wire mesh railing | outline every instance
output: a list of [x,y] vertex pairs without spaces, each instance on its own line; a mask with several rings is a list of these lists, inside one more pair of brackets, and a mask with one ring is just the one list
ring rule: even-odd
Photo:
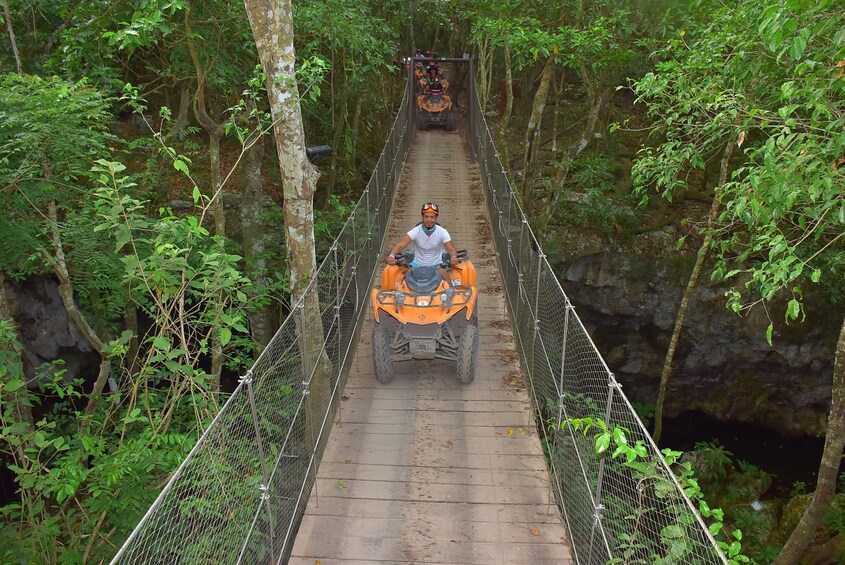
[[[552,485],[568,529],[574,558],[579,565],[619,563],[716,564],[728,562],[605,363],[570,303],[535,237],[504,170],[478,102],[474,96],[470,142],[479,165],[514,333],[536,414],[544,431]],[[632,464],[625,458],[612,458],[612,448],[601,456],[597,455],[595,439],[561,424],[565,421],[584,418],[602,419],[609,429],[624,428],[630,446],[641,440],[647,454]]]
[[111,563],[173,564],[178,563],[270,563],[287,561],[339,404],[348,367],[386,233],[392,202],[414,131],[409,128],[409,96],[405,96],[369,183],[303,296],[248,373],[242,377],[238,386],[122,547]]

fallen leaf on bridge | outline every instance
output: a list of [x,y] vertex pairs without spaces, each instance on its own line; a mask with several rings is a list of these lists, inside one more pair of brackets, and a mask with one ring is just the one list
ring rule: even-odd
[[347,488],[347,486],[345,482],[341,480],[338,480],[336,484],[336,486],[337,490],[342,491]]
[[534,536],[539,536],[540,532],[539,531],[535,529],[531,529],[531,534]]

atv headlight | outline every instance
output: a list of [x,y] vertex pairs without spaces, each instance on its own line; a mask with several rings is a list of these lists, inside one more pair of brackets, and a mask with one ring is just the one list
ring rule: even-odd
[[405,293],[400,291],[396,291],[395,294],[395,302],[398,304],[404,304],[406,298],[406,294]]
[[445,289],[441,297],[441,301],[445,304],[450,304],[453,298],[454,294],[454,288],[450,287]]

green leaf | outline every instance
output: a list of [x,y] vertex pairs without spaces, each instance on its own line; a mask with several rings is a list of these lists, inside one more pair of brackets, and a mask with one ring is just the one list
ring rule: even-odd
[[773,325],[774,324],[770,323],[767,328],[766,333],[766,338],[767,342],[771,347],[772,345],[772,341]]
[[792,320],[796,320],[801,310],[800,304],[797,299],[792,298],[789,302],[787,306],[786,313],[786,321]]
[[152,338],[152,342],[153,346],[159,349],[164,350],[168,350],[171,348],[171,344],[169,340],[163,337],[160,336]]
[[115,230],[116,243],[115,248],[115,252],[119,252],[131,239],[131,234],[129,230],[124,226],[120,226]]
[[620,427],[616,427],[613,431],[613,438],[614,442],[618,445],[627,445],[627,438],[625,434],[625,430]]
[[186,163],[181,159],[176,158],[173,162],[173,167],[177,170],[184,173],[186,175],[190,175],[189,169]]
[[230,329],[225,327],[220,329],[220,334],[221,346],[227,345],[231,339],[232,333]]
[[13,378],[8,380],[3,387],[4,388],[4,392],[9,393],[16,391],[23,387],[26,383],[22,380],[17,378]]
[[595,442],[595,447],[596,453],[600,455],[607,451],[610,445],[611,438],[609,433],[602,433],[597,436]]

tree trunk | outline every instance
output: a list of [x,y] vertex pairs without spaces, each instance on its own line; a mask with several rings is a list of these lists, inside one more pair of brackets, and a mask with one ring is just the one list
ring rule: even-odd
[[[539,214],[538,227],[538,233],[542,235],[546,233],[548,225],[561,195],[573,162],[588,145],[594,137],[601,114],[610,94],[604,90],[596,90],[589,88],[590,96],[590,106],[583,131],[578,141],[570,146],[561,157],[557,170],[550,186],[550,192],[547,196],[543,214]],[[555,107],[555,115],[558,111],[558,104],[556,100]],[[553,145],[557,135],[557,131],[553,135]],[[555,117],[555,130],[557,126],[557,117]]]
[[772,565],[790,565],[796,563],[812,539],[836,492],[839,469],[845,447],[845,321],[843,321],[836,347],[832,388],[832,397],[824,448],[818,474],[817,485],[812,499],[801,519]]
[[[360,127],[361,118],[363,109],[363,97],[359,96],[356,101],[356,105],[350,132],[351,137],[351,154],[349,160],[349,167],[353,174],[357,176],[357,166],[356,162],[357,156],[358,134]],[[344,184],[348,187],[348,182]]]
[[485,37],[478,41],[478,87],[477,92],[482,113],[485,111],[490,90],[488,79],[490,75],[488,68],[492,63],[492,50],[489,38]]
[[[266,274],[266,261],[264,257],[266,237],[262,219],[264,195],[263,191],[262,166],[264,151],[264,137],[259,135],[253,145],[246,149],[240,164],[242,179],[242,203],[240,209],[243,249],[247,275],[253,283],[253,288],[260,294],[267,293],[268,281]],[[248,314],[252,337],[255,343],[254,354],[257,357],[273,336],[272,309],[269,305],[252,310]]]
[[696,261],[689,279],[681,301],[666,356],[664,361],[655,409],[655,426],[653,436],[655,443],[659,442],[662,432],[663,409],[669,381],[671,375],[674,356],[682,329],[683,323],[691,295],[696,287],[706,257],[711,246],[713,228],[717,219],[720,203],[719,198],[722,186],[727,182],[730,159],[736,146],[734,141],[730,140],[725,147],[720,164],[720,174],[709,213],[704,240],[697,253]]
[[[302,355],[302,367],[308,374],[303,375],[305,381],[310,383],[307,398],[307,429],[309,448],[315,447],[322,417],[329,404],[331,389],[331,365],[322,348],[324,333],[316,288],[306,296],[305,291],[316,270],[316,257],[313,218],[313,199],[319,172],[307,159],[300,102],[294,69],[295,63],[294,34],[290,0],[244,0],[259,56],[267,77],[267,92],[274,124],[274,133],[283,186],[287,256],[291,280],[291,303],[295,304],[303,299],[302,310],[296,317],[298,334]],[[315,368],[312,379],[310,373],[311,367]]]
[[588,112],[587,121],[582,137],[578,142],[574,157],[578,157],[594,138],[602,111],[610,95],[608,88],[599,82],[598,86],[591,82],[589,74],[581,63],[581,77],[587,89],[590,101],[590,108]]
[[52,244],[54,255],[50,256],[46,251],[42,252],[45,259],[50,265],[59,282],[59,293],[65,308],[69,316],[85,338],[100,355],[101,359],[98,376],[93,386],[84,412],[87,417],[81,422],[80,435],[86,435],[91,416],[96,408],[97,402],[110,376],[111,362],[111,355],[107,346],[100,338],[75,303],[73,285],[68,272],[63,246],[58,226],[57,214],[55,201],[51,200],[48,205],[48,219],[50,223]]
[[524,137],[523,158],[523,178],[521,194],[523,208],[526,213],[530,213],[532,209],[530,195],[529,181],[531,165],[533,160],[531,156],[535,153],[534,149],[539,137],[539,126],[543,113],[549,90],[554,74],[555,66],[554,57],[550,57],[543,70],[538,88],[535,94],[532,110]]
[[505,108],[500,125],[500,135],[505,136],[511,116],[513,107],[513,82],[511,56],[509,43],[506,42],[504,46],[505,77],[506,83],[506,103]]
[[553,87],[553,89],[555,96],[553,116],[553,125],[551,137],[551,151],[553,155],[557,154],[558,141],[559,131],[560,103],[562,96],[564,85],[564,77],[562,76],[559,80],[555,80]]
[[[184,17],[188,49],[197,77],[197,90],[195,94],[193,110],[196,118],[207,134],[209,139],[209,181],[212,192],[209,204],[211,209],[215,227],[215,234],[220,238],[219,245],[222,253],[226,234],[226,225],[222,194],[222,185],[220,181],[220,142],[225,132],[224,126],[215,122],[208,113],[206,95],[207,70],[201,65],[195,43],[192,38],[191,13],[191,3],[187,1]],[[219,324],[215,324],[211,332],[211,366],[209,378],[210,391],[216,396],[219,392],[220,383],[224,359]]]
[[337,173],[339,166],[339,161],[341,154],[341,141],[348,130],[348,106],[349,94],[348,82],[345,72],[344,77],[339,111],[337,113],[337,121],[334,126],[334,133],[332,141],[332,147],[336,149],[331,154],[329,179],[323,195],[323,200],[321,209],[327,209],[337,178]]
[[3,3],[4,15],[6,22],[7,31],[9,36],[12,50],[16,63],[17,71],[19,75],[23,72],[15,35],[13,30],[8,3],[8,0],[2,0]]

